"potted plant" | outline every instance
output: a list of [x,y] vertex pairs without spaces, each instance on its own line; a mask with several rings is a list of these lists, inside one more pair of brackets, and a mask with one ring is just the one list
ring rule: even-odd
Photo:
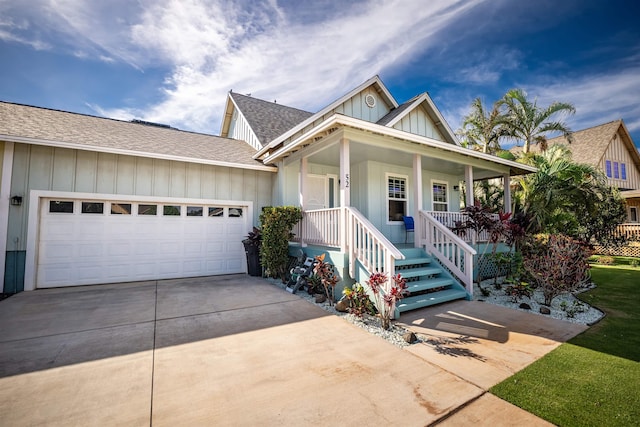
[[260,256],[260,249],[262,238],[261,230],[253,226],[253,230],[249,232],[247,238],[242,241],[244,246],[247,260],[248,272],[249,276],[262,276],[262,270]]

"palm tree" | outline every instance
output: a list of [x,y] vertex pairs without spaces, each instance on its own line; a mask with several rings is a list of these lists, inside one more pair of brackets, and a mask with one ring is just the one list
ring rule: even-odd
[[502,99],[497,102],[498,106],[505,108],[509,123],[507,128],[510,138],[523,141],[523,153],[528,153],[532,144],[540,144],[543,152],[547,147],[547,135],[551,133],[560,132],[566,137],[568,142],[572,142],[572,132],[562,120],[552,120],[554,116],[575,114],[575,108],[571,103],[554,102],[545,108],[538,106],[536,99],[532,102],[527,100],[527,93],[521,89],[512,89],[507,92]]
[[516,178],[517,188],[515,193],[516,211],[523,213],[528,220],[529,232],[562,233],[586,240],[593,238],[600,239],[611,234],[611,230],[625,218],[624,203],[618,194],[612,190],[602,172],[590,165],[574,163],[571,158],[571,152],[566,146],[554,145],[539,155],[530,153],[522,156],[518,161],[536,166],[538,170],[536,173]]
[[506,136],[506,131],[507,117],[501,112],[496,102],[490,112],[486,110],[480,98],[475,98],[471,105],[471,110],[469,114],[465,116],[460,130],[458,130],[458,134],[463,140],[463,145],[469,148],[476,149],[486,153],[494,154],[501,149],[499,141],[501,137]]

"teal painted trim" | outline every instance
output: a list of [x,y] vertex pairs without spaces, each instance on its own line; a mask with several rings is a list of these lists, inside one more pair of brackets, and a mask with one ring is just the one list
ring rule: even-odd
[[4,278],[4,286],[3,293],[16,293],[24,291],[24,279],[25,267],[26,251],[7,251],[6,256]]

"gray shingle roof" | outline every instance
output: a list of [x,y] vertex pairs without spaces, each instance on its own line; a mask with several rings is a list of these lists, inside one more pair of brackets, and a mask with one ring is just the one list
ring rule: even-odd
[[263,146],[275,139],[287,131],[313,115],[312,113],[272,102],[266,101],[232,92],[230,95],[237,106],[244,116]]
[[420,95],[418,95],[400,105],[396,108],[392,110],[380,119],[378,120],[377,124],[385,126],[389,123],[395,118],[399,115],[403,113],[406,109],[410,107],[411,105]]
[[260,167],[262,163],[252,158],[256,151],[243,141],[196,133],[80,114],[4,102],[0,102],[0,139],[4,136],[72,144],[95,151],[126,150],[133,155],[140,154],[181,157],[188,161],[192,159],[199,163],[230,163],[245,167]]
[[610,122],[579,131],[573,132],[573,141],[570,145],[564,136],[552,138],[548,140],[548,147],[557,144],[564,144],[571,150],[573,162],[597,166],[600,160],[606,151],[614,135],[621,125],[621,120]]

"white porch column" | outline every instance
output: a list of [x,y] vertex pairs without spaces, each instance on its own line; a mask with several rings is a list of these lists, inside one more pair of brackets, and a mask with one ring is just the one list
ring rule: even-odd
[[470,165],[465,165],[465,174],[466,196],[466,206],[474,206],[474,199],[473,176],[473,167]]
[[350,163],[349,140],[343,137],[340,147],[340,207],[346,207],[350,206]]
[[[8,233],[8,221],[10,201],[11,179],[13,166],[14,146],[14,142],[4,142],[4,148],[1,161],[2,169],[2,174],[0,178],[0,293],[4,288],[5,266],[7,245]],[[23,204],[26,204],[26,198],[23,194]]]
[[423,208],[423,193],[422,170],[422,156],[419,154],[414,154],[413,165],[413,171],[414,189],[413,193],[414,203],[414,246],[419,248],[421,243],[420,239],[421,233],[419,217],[419,213]]
[[305,202],[304,198],[306,191],[306,180],[308,165],[308,161],[306,157],[302,157],[300,161],[299,180],[299,204],[302,210],[305,210]]
[[[304,212],[305,208],[305,200],[307,176],[308,162],[307,157],[303,157],[300,159],[299,182],[299,202],[301,210]],[[302,247],[306,247],[305,240],[304,225],[304,221],[300,221],[300,243]]]
[[508,213],[512,212],[512,203],[510,187],[510,175],[511,174],[507,173],[503,175],[503,180],[504,194],[503,198],[504,206],[504,213]]
[[347,231],[348,233],[346,210],[343,208],[350,207],[350,164],[349,139],[343,138],[340,144],[340,176],[339,180],[340,190],[340,206],[342,209],[342,217],[340,223],[340,233],[341,247],[342,251],[347,251]]

